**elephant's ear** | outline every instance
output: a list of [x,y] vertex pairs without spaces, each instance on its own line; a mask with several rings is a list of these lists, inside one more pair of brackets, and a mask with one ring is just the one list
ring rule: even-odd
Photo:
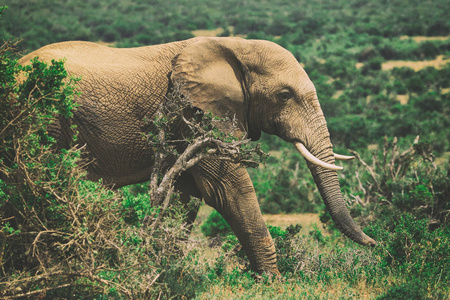
[[[236,54],[239,50],[241,41],[233,39],[224,39],[206,38],[201,39],[185,48],[173,59],[172,64],[173,68],[171,76],[172,83],[175,85],[179,84],[182,94],[190,99],[193,105],[206,112],[210,111],[216,116],[221,117],[236,118],[238,123],[238,130],[233,133],[237,136],[245,136],[248,132],[248,122],[247,117],[249,104],[247,87],[249,78],[245,66],[241,63]],[[221,129],[229,132],[230,126],[222,124]]]

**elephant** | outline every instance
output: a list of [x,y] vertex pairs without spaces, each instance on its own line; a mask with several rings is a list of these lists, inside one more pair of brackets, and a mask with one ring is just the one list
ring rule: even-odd
[[[273,42],[261,40],[250,40],[233,37],[199,37],[165,44],[131,48],[115,48],[84,41],[68,41],[45,46],[21,58],[20,63],[26,64],[36,57],[44,61],[55,59],[65,59],[65,68],[71,76],[81,77],[81,81],[77,83],[77,90],[81,92],[76,100],[79,105],[70,121],[61,118],[51,131],[60,146],[67,147],[72,135],[70,127],[71,122],[77,125],[79,143],[85,145],[88,157],[94,161],[87,166],[88,180],[102,179],[104,183],[118,187],[148,181],[152,170],[153,153],[142,138],[142,131],[146,126],[145,117],[153,116],[175,84],[180,84],[182,94],[189,98],[195,107],[221,117],[235,117],[239,123],[235,133],[255,141],[259,139],[262,132],[275,135],[290,143],[303,155],[323,200],[333,220],[342,233],[357,243],[372,246],[377,243],[359,228],[350,215],[341,192],[337,172],[341,167],[335,165],[335,160],[350,158],[334,153],[325,118],[318,100],[316,89],[305,71],[293,55],[287,50]],[[223,160],[209,159],[202,161],[182,174],[177,180],[176,187],[184,199],[194,196],[201,198],[221,214],[233,230],[246,253],[252,269],[258,273],[279,274],[274,243],[263,220],[253,184],[245,167],[238,163]],[[195,219],[196,211],[190,214]]]

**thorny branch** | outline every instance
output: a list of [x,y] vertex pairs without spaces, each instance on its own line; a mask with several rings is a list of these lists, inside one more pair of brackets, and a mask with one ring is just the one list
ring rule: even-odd
[[358,152],[351,150],[349,150],[359,161],[370,175],[371,181],[366,182],[366,188],[364,188],[358,172],[356,172],[356,176],[359,188],[363,193],[366,203],[373,201],[375,202],[379,197],[383,201],[390,204],[391,195],[386,193],[386,184],[389,182],[396,182],[405,177],[406,174],[415,158],[419,155],[422,159],[431,163],[435,170],[436,166],[434,162],[434,157],[430,149],[422,144],[419,144],[419,136],[417,136],[410,147],[402,153],[399,152],[398,145],[398,141],[395,136],[390,146],[386,137],[383,145],[382,160],[380,161],[377,157],[376,153],[374,151],[372,157],[373,161],[371,166],[361,158]]
[[[155,152],[154,157],[154,165],[150,179],[150,195],[152,207],[162,206],[159,212],[155,209],[151,215],[145,218],[143,228],[152,221],[152,232],[156,227],[168,206],[174,192],[173,185],[177,178],[182,173],[204,160],[222,160],[249,165],[257,165],[256,160],[264,159],[266,155],[257,145],[254,149],[245,148],[251,139],[236,138],[237,120],[224,118],[220,119],[194,108],[188,99],[181,94],[181,85],[176,85],[173,91],[162,103],[152,123],[155,133],[148,133],[146,137]],[[225,127],[230,129],[228,135],[222,132],[219,128]],[[174,163],[167,164],[170,160]]]

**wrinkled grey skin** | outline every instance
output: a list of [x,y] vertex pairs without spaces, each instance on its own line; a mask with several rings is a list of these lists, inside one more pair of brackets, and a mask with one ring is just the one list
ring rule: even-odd
[[[183,82],[183,94],[188,95],[197,107],[220,116],[236,116],[240,125],[239,134],[245,134],[254,140],[259,139],[261,131],[276,135],[289,142],[301,142],[314,156],[327,163],[334,164],[333,152],[325,119],[319,104],[315,87],[291,53],[276,44],[267,41],[247,40],[236,38],[195,38],[189,40],[161,45],[127,49],[111,48],[87,42],[65,42],[46,46],[24,57],[20,63],[27,63],[36,56],[45,61],[66,58],[66,68],[70,75],[82,77],[77,89],[83,93],[77,100],[80,105],[72,120],[79,128],[79,144],[85,144],[90,158],[95,160],[88,168],[89,178],[93,180],[103,178],[104,182],[118,187],[148,180],[151,172],[153,154],[146,146],[140,134],[145,127],[144,116],[152,116],[172,85],[178,82]],[[258,272],[267,272],[278,274],[274,244],[263,221],[253,185],[245,168],[237,164],[223,161],[204,161],[184,174],[176,183],[185,200],[191,195],[200,196],[221,214],[231,226],[247,254],[253,269]],[[342,232],[356,242],[365,245],[372,245],[376,243],[357,227],[350,216],[341,193],[337,173],[307,162],[323,199],[333,219]],[[62,120],[53,131],[61,146],[67,146],[70,134],[67,121]],[[190,216],[195,219],[196,211]]]

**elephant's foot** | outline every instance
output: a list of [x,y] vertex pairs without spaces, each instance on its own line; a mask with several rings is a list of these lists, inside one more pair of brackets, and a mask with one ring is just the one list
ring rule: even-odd
[[276,258],[275,247],[272,239],[270,235],[253,241],[252,245],[248,245],[248,247],[244,247],[244,249],[250,247],[252,254],[246,253],[250,261],[252,270],[253,270],[262,276],[264,274],[277,277],[281,275],[277,267]]

